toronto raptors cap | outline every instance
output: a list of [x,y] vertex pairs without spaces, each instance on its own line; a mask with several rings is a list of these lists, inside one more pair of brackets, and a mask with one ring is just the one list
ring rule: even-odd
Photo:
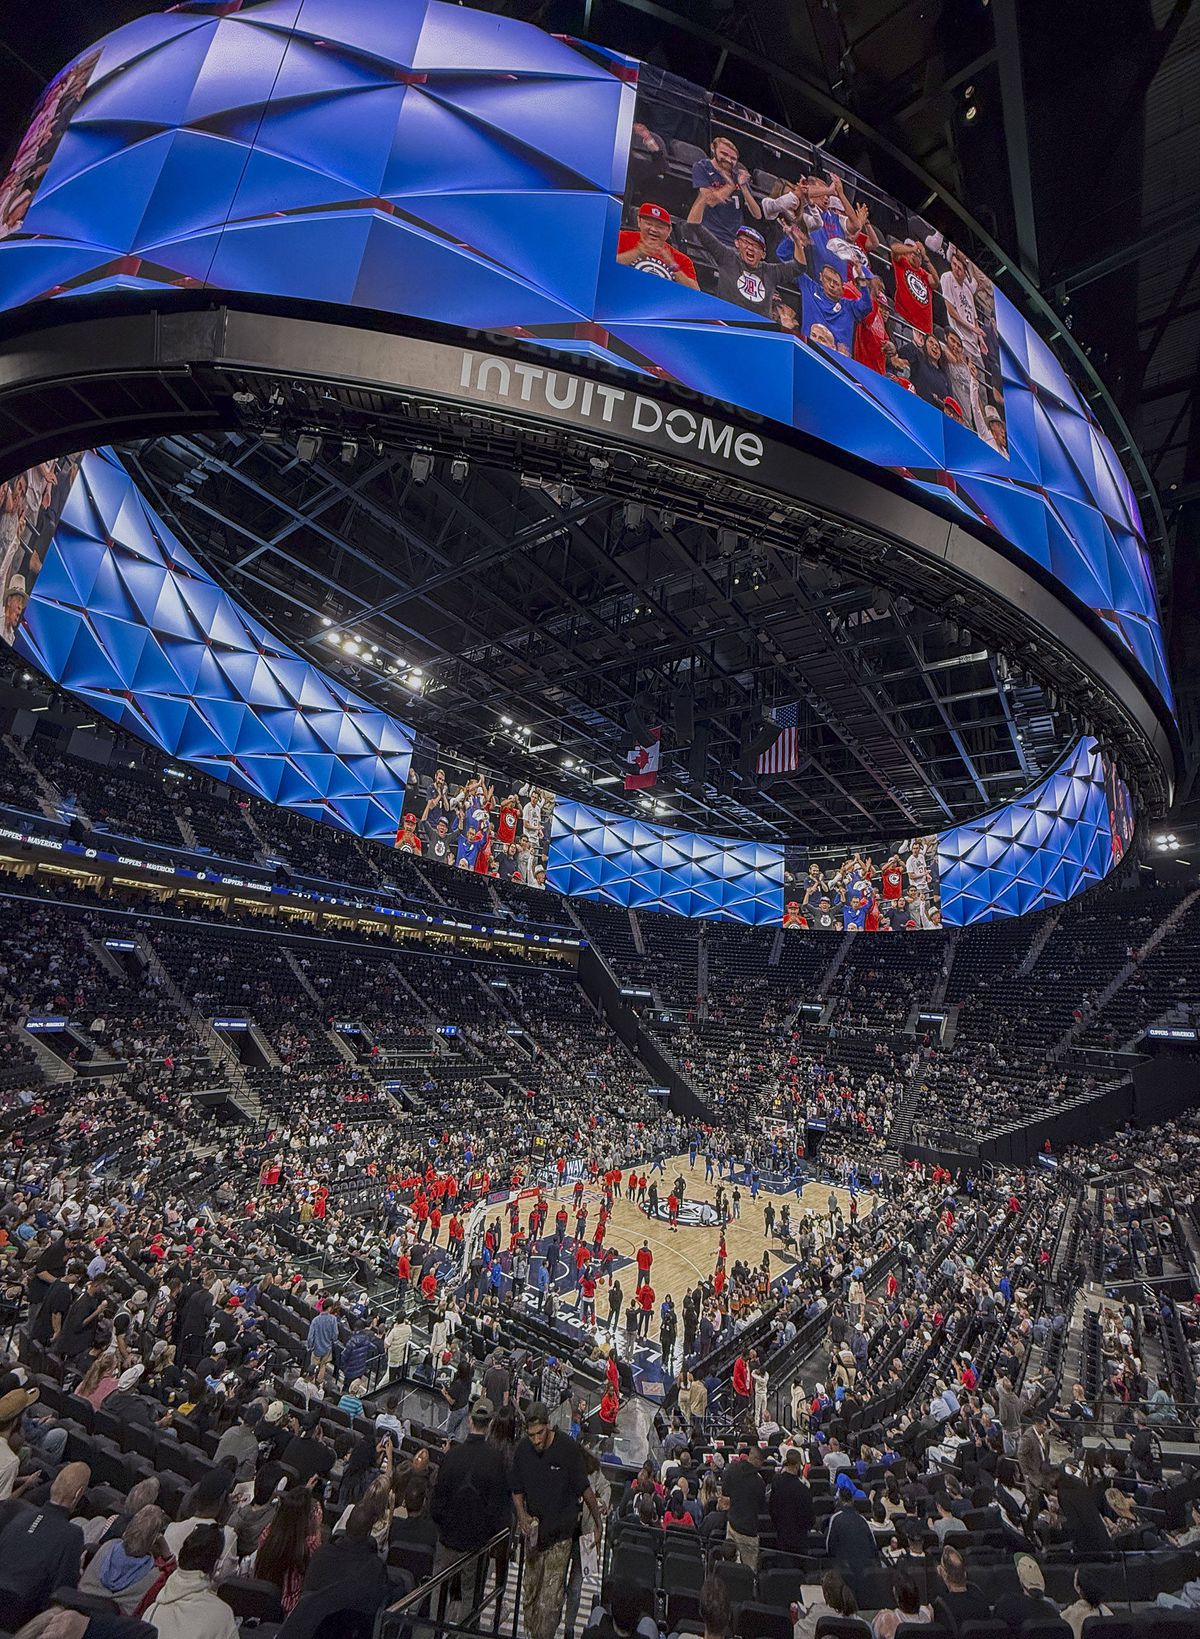
[[670,225],[672,219],[669,210],[658,204],[645,201],[639,208],[638,214],[639,218],[649,218]]
[[735,237],[747,237],[753,240],[765,250],[765,240],[761,233],[751,227],[743,225],[738,228]]

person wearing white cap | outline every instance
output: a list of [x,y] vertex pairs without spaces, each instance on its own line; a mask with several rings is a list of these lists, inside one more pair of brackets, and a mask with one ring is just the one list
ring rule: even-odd
[[26,581],[24,575],[14,575],[8,581],[4,595],[3,621],[0,633],[6,643],[12,644],[28,601]]

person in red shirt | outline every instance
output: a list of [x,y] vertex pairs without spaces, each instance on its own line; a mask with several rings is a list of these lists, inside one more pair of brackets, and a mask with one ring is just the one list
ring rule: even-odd
[[667,1205],[668,1209],[669,1224],[671,1231],[677,1233],[680,1204],[679,1199],[673,1191],[668,1197]]
[[713,1284],[715,1297],[720,1298],[724,1291],[727,1281],[727,1277],[724,1269],[718,1269],[714,1276]]
[[897,315],[915,331],[930,336],[933,328],[933,292],[938,283],[924,246],[917,240],[897,240],[890,246],[895,278],[894,308]]
[[437,1288],[437,1279],[435,1271],[431,1270],[422,1279],[420,1288],[422,1296],[428,1304],[432,1305],[436,1302]]
[[637,1287],[649,1284],[651,1267],[653,1262],[653,1254],[645,1240],[636,1255],[636,1260],[638,1272],[637,1281]]
[[428,1202],[423,1192],[418,1192],[414,1198],[412,1205],[413,1215],[417,1225],[417,1240],[423,1239],[425,1227],[428,1220],[429,1212]]
[[886,362],[885,343],[890,339],[887,324],[888,300],[882,279],[872,276],[864,282],[874,298],[874,304],[869,314],[857,324],[854,334],[853,355],[856,361],[881,375],[886,374]]
[[596,1318],[595,1309],[595,1302],[596,1280],[590,1269],[585,1269],[580,1282],[579,1291],[582,1301],[581,1323],[585,1326],[594,1326]]
[[614,1195],[619,1198],[622,1193],[623,1174],[621,1169],[615,1169],[612,1175],[612,1186]]
[[430,1243],[435,1245],[438,1241],[442,1217],[441,1209],[435,1206],[429,1211]]
[[699,285],[691,258],[671,245],[672,219],[669,210],[659,204],[645,202],[639,207],[637,228],[620,230],[616,258],[619,263],[698,290]]
[[464,1226],[456,1213],[451,1215],[448,1227],[448,1240],[452,1251],[457,1251],[461,1248],[464,1241]]
[[610,1383],[605,1389],[599,1408],[599,1419],[602,1447],[607,1450],[612,1451],[620,1405],[619,1397]]
[[399,1310],[403,1313],[409,1285],[411,1278],[411,1261],[406,1250],[400,1252],[397,1262],[397,1275],[399,1286]]
[[588,1211],[586,1205],[582,1205],[576,1214],[575,1236],[580,1242],[586,1238]]
[[575,1181],[573,1188],[573,1204],[577,1211],[582,1203],[584,1191],[584,1183],[582,1177]]
[[748,1364],[744,1354],[739,1354],[735,1360],[732,1375],[732,1385],[735,1397],[737,1419],[739,1424],[748,1412],[751,1394],[751,1382]]
[[556,1168],[560,1189],[564,1181],[567,1164],[564,1156],[560,1155],[556,1161]]
[[637,1321],[638,1335],[648,1338],[655,1297],[655,1293],[652,1287],[647,1283],[638,1287],[635,1295],[639,1310]]

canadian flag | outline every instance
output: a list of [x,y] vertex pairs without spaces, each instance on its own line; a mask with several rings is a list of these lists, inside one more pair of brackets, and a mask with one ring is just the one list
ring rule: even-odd
[[661,728],[651,729],[648,743],[644,745],[634,745],[626,754],[626,762],[632,766],[632,771],[625,776],[624,785],[625,790],[645,789],[656,785],[660,763],[661,739]]

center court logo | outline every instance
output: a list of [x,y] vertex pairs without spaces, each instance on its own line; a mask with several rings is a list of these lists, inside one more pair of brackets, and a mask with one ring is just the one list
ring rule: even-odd
[[[685,1198],[680,1207],[678,1222],[682,1225],[701,1227],[711,1227],[717,1224],[717,1214],[714,1206],[709,1202],[690,1201]],[[669,1222],[669,1214],[665,1200],[660,1200],[657,1209],[654,1213],[647,1212],[647,1216],[665,1222]]]

